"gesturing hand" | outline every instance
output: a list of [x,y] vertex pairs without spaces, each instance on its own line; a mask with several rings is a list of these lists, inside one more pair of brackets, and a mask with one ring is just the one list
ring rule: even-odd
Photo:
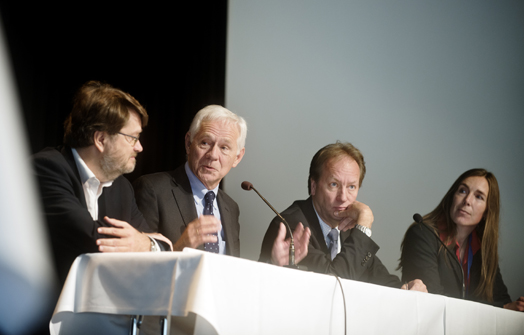
[[196,248],[205,243],[213,243],[217,242],[217,236],[211,234],[218,233],[221,229],[221,225],[219,220],[214,215],[201,215],[200,217],[190,222],[180,238],[178,240],[173,247],[173,251],[182,251],[184,247]]
[[[271,255],[271,262],[277,266],[289,265],[289,249],[291,241],[291,238],[285,239],[287,230],[284,224],[281,221],[279,228],[278,235],[274,242]],[[305,228],[300,222],[293,233],[295,249],[295,263],[297,264],[307,256],[309,240],[311,235],[309,227]]]

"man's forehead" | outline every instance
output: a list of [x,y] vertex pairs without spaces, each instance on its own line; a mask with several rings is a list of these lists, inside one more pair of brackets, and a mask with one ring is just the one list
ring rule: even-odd
[[218,137],[222,139],[232,140],[236,140],[240,136],[238,126],[234,123],[223,120],[218,119],[216,120],[206,120],[202,121],[200,129],[196,136],[207,136]]
[[135,111],[131,109],[130,110],[129,116],[127,121],[124,125],[121,130],[121,132],[126,131],[132,132],[136,132],[140,133],[142,130],[142,121],[140,115]]
[[328,177],[339,178],[347,178],[354,177],[358,180],[360,176],[360,169],[357,162],[351,157],[346,155],[341,155],[339,156],[333,157],[327,160],[323,166],[322,173]]

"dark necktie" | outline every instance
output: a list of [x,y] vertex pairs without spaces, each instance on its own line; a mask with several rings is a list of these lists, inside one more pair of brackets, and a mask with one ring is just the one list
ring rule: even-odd
[[328,234],[329,240],[329,248],[332,260],[335,258],[338,252],[338,233],[337,229],[333,228]]
[[[208,192],[207,192],[204,198],[205,201],[204,206],[203,215],[213,215],[213,202],[215,198],[215,196],[214,192],[210,191]],[[215,253],[219,253],[219,248],[218,241],[217,239],[217,243],[205,243],[204,248],[206,251]],[[212,235],[217,236],[217,233],[213,233]]]

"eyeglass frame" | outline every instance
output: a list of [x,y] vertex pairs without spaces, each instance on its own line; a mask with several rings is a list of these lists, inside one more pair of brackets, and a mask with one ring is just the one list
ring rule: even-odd
[[[134,147],[139,140],[139,136],[134,136],[126,134],[119,132],[116,133],[125,136],[128,143],[132,144]],[[130,140],[128,139],[127,138],[130,138]]]

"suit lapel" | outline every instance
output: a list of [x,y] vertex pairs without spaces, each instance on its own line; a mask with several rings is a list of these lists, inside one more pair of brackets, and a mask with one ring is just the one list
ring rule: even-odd
[[312,198],[309,197],[304,204],[302,210],[309,224],[311,231],[312,235],[317,241],[318,245],[317,247],[321,248],[324,253],[328,253],[329,251],[327,247],[321,227],[312,202]]
[[226,248],[227,248],[229,252],[229,243],[227,243],[227,241],[232,241],[233,237],[231,233],[232,229],[232,227],[230,227],[231,222],[233,221],[228,206],[226,205],[226,201],[224,201],[223,195],[221,190],[219,188],[218,192],[218,196],[217,200],[220,213],[221,219],[222,228],[224,229],[224,233],[226,242]]
[[78,181],[78,185],[72,185],[77,188],[75,191],[76,196],[78,197],[80,201],[82,206],[87,210],[87,205],[79,173],[71,148],[67,146],[60,147],[60,151],[63,156],[73,172],[77,181]]
[[172,172],[172,193],[178,208],[179,212],[181,215],[185,226],[187,226],[189,223],[197,218],[197,214],[193,196],[190,184],[183,165]]

